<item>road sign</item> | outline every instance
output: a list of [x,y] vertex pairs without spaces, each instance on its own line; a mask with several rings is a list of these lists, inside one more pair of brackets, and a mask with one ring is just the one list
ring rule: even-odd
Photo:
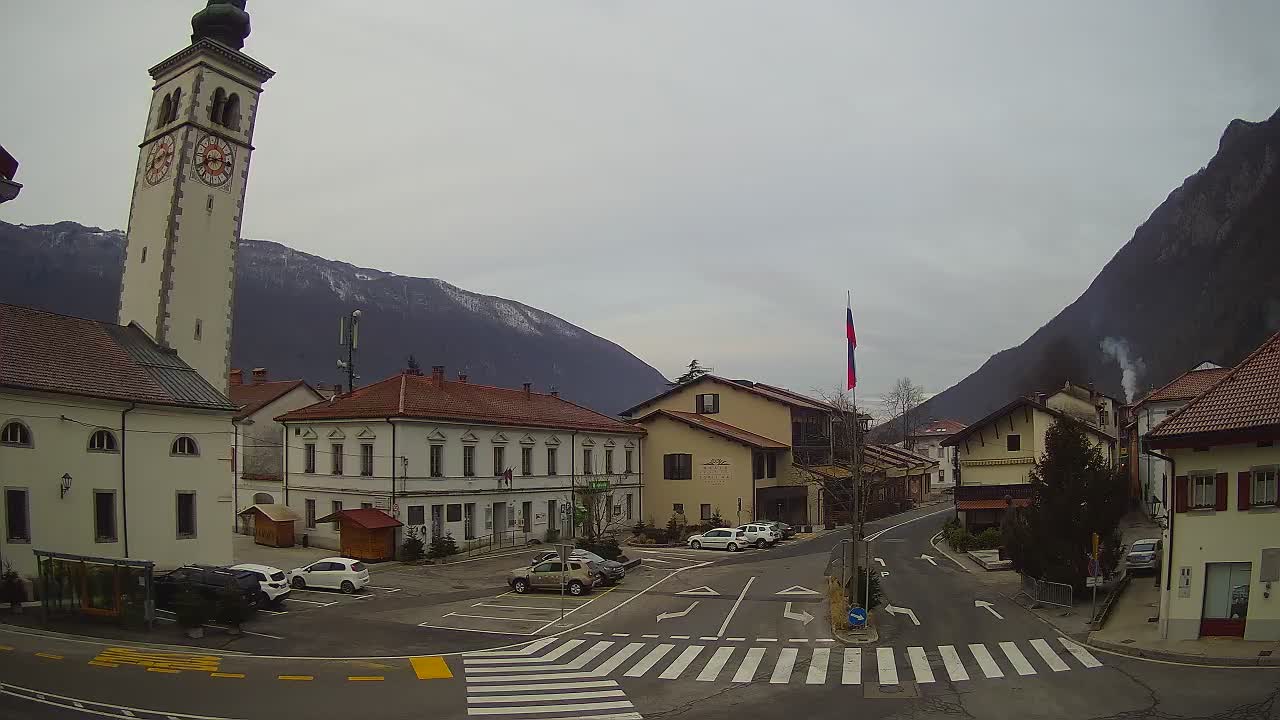
[[858,628],[865,626],[867,618],[867,612],[864,608],[858,607],[852,607],[848,613],[848,621],[851,627]]
[[1095,588],[1102,584],[1102,578],[1099,576],[1091,576],[1086,578],[1086,587],[1090,587]]

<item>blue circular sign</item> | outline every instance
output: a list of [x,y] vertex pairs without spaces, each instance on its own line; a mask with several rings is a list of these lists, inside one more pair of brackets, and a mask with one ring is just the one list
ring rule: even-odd
[[867,616],[867,612],[864,608],[858,607],[852,607],[848,613],[848,620],[850,625],[854,627],[860,627],[866,625]]

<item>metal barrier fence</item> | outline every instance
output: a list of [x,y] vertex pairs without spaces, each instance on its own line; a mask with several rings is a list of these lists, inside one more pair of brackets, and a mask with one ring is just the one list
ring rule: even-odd
[[1043,580],[1028,576],[1020,573],[1021,581],[1021,594],[1026,595],[1036,603],[1065,607],[1072,607],[1074,591],[1071,585]]
[[470,540],[464,540],[459,553],[471,556],[505,548],[517,548],[527,546],[532,533],[517,529],[513,530],[495,532]]

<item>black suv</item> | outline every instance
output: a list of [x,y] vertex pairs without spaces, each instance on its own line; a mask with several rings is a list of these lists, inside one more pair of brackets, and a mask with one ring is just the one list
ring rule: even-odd
[[216,602],[226,587],[233,584],[238,588],[248,607],[256,609],[262,596],[262,592],[259,580],[255,573],[245,570],[236,570],[217,566],[187,565],[155,578],[156,607],[172,608],[179,592],[184,584],[189,584],[199,593],[209,601]]

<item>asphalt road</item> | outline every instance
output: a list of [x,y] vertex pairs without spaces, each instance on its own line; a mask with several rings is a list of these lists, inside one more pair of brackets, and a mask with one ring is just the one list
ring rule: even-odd
[[[465,717],[526,718],[721,718],[974,717],[1262,720],[1280,718],[1280,671],[1275,668],[1204,668],[1145,661],[1066,645],[1054,630],[1013,602],[988,595],[986,587],[932,550],[928,542],[946,515],[935,507],[873,524],[873,556],[883,559],[885,602],[916,614],[875,614],[881,638],[873,645],[848,649],[831,637],[823,606],[824,568],[840,534],[739,554],[674,548],[652,550],[646,570],[628,577],[626,584],[539,635],[519,638],[481,633],[433,634],[432,638],[468,637],[467,646],[435,645],[434,652],[507,646],[487,653],[370,660],[309,660],[206,654],[187,648],[148,648],[0,630],[0,718],[259,718],[353,716],[375,718]],[[498,614],[548,601],[551,595],[506,598],[474,592],[464,599]],[[395,598],[394,612],[442,612],[446,607],[416,607],[405,598]],[[415,634],[412,647],[428,650]]]

